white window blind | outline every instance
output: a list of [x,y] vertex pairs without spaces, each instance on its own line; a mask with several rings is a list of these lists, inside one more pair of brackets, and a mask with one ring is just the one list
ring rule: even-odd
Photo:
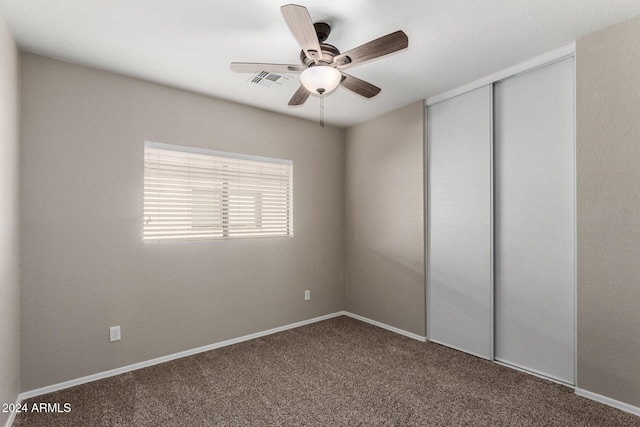
[[175,146],[157,143],[145,142],[144,157],[144,217],[143,240],[148,241],[175,241],[231,238],[292,236],[292,162],[288,160],[272,159]]

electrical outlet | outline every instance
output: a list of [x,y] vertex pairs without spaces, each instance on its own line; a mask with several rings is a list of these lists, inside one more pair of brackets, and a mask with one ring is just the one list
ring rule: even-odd
[[114,327],[110,327],[110,342],[118,341],[121,340],[121,331],[120,326],[112,326]]
[[304,296],[304,300],[307,301],[309,301],[311,297],[310,294],[310,290],[305,290]]

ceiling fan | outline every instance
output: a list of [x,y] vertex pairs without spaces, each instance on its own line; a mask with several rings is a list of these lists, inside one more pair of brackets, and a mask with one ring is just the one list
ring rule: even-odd
[[292,4],[281,6],[281,11],[287,24],[293,35],[302,49],[300,55],[301,65],[260,63],[231,62],[231,70],[240,73],[254,73],[263,71],[287,74],[300,74],[301,85],[287,104],[293,106],[302,105],[312,93],[323,95],[327,94],[336,89],[339,85],[369,99],[382,91],[379,87],[348,74],[344,70],[363,63],[398,51],[408,47],[408,36],[402,31],[397,31],[376,39],[343,53],[334,46],[324,43],[330,33],[331,29],[329,24],[321,22],[313,24],[307,9],[303,6]]

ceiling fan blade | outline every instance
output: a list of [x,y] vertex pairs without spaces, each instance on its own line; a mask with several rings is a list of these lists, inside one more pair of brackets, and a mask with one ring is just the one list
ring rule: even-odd
[[346,68],[399,51],[408,47],[408,37],[403,31],[399,30],[369,42],[336,56],[334,59],[339,68]]
[[301,65],[287,64],[254,63],[238,62],[231,62],[231,70],[238,73],[254,73],[264,71],[285,74],[296,74],[302,72],[306,67]]
[[382,90],[379,87],[350,75],[342,72],[343,79],[340,84],[341,86],[358,94],[367,98],[371,98],[378,94]]
[[301,85],[291,98],[288,104],[290,106],[296,106],[304,104],[304,103],[307,99],[309,97],[310,93],[303,85]]
[[281,6],[281,11],[288,26],[294,37],[305,53],[308,57],[313,59],[317,65],[322,57],[322,53],[319,41],[310,16],[308,10],[303,6],[292,4]]

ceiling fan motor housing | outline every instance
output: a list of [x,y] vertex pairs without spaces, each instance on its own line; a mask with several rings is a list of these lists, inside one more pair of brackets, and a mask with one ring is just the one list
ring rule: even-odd
[[[335,46],[323,43],[320,46],[322,53],[322,57],[317,65],[332,65],[334,57],[340,54],[340,52]],[[300,51],[300,57],[301,63],[309,67],[316,65],[314,59],[307,56],[304,51]]]
[[319,64],[316,64],[314,59],[307,56],[303,50],[301,51],[300,56],[301,63],[306,66],[309,67],[316,65],[332,65],[334,57],[340,54],[340,51],[334,46],[329,44],[323,43],[328,37],[331,31],[331,28],[329,24],[324,22],[318,22],[313,24],[320,46],[322,57],[319,61]]

